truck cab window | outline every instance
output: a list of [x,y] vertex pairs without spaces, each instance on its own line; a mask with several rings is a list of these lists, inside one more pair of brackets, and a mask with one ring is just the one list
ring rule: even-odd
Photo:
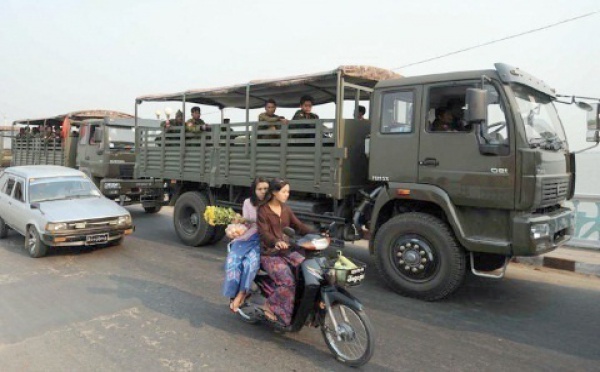
[[487,125],[482,127],[482,131],[481,136],[487,139],[490,144],[499,144],[503,145],[508,144],[508,135],[506,118],[502,101],[498,92],[494,86],[490,85],[486,85],[484,88],[488,90],[488,116]]
[[401,92],[393,92],[383,93],[382,98],[381,125],[381,133],[409,133],[413,131],[414,113],[414,92],[410,91],[403,91]]
[[472,129],[464,121],[464,115],[465,97],[467,88],[475,87],[470,84],[468,85],[457,85],[437,87],[433,87],[429,89],[429,103],[427,117],[427,130],[430,132],[468,132]]

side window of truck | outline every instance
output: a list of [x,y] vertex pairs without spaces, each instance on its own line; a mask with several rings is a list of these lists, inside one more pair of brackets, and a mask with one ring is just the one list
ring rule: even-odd
[[0,174],[0,192],[4,192],[5,187],[8,179],[8,177],[6,173],[2,173],[4,174]]
[[87,141],[89,129],[87,125],[83,125],[80,127],[79,136],[79,144],[82,145],[86,145],[87,143]]
[[382,93],[381,127],[380,125],[381,133],[410,133],[413,131],[414,117],[414,97],[415,95],[413,91],[398,91],[394,92]]
[[24,194],[23,181],[18,181],[15,185],[15,190],[13,196],[14,199],[20,201],[20,202],[24,202]]

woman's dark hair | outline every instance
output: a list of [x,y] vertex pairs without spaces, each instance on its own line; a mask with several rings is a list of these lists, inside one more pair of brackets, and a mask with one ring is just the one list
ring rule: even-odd
[[285,186],[291,184],[287,180],[280,178],[273,178],[269,183],[269,189],[268,193],[265,198],[264,203],[268,203],[273,197],[273,192],[278,192],[285,187]]
[[[256,193],[256,189],[257,185],[261,183],[265,183],[269,184],[269,188],[270,188],[270,184],[268,180],[266,178],[260,177],[256,177],[252,182],[250,188],[251,188],[251,192],[250,201],[253,206],[258,206],[261,201],[257,198]],[[267,200],[266,196],[264,200]]]

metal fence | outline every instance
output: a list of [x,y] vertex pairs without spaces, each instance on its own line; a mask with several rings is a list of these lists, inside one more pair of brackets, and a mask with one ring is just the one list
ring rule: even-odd
[[600,249],[600,195],[575,195],[574,199],[572,200],[576,210],[576,226],[575,235],[569,244],[572,246],[583,248]]

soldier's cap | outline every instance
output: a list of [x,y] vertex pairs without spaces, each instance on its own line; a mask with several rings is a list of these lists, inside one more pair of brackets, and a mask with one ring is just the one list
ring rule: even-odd
[[179,109],[176,113],[176,117],[183,117],[183,112],[180,110]]

